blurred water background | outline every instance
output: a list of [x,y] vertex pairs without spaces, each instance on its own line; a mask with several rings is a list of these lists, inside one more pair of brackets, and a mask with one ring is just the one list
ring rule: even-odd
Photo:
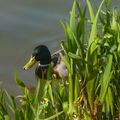
[[[64,39],[64,33],[62,27],[60,23],[60,20],[64,20],[69,21],[69,12],[71,9],[72,4],[73,0],[0,0],[0,82],[1,86],[11,93],[16,95],[20,92],[14,80],[14,73],[17,72],[20,79],[24,82],[29,86],[36,86],[37,82],[35,79],[34,72],[34,68],[26,72],[22,68],[29,58],[34,47],[40,44],[44,44],[47,45],[51,52],[52,53],[60,48],[59,42],[63,39]],[[101,0],[93,0],[93,4],[96,10]],[[120,6],[120,0],[113,0],[113,2],[112,6]],[[85,0],[82,1],[85,2]]]

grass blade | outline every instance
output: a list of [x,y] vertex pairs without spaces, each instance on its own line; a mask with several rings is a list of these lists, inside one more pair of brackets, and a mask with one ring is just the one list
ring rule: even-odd
[[[95,39],[97,31],[97,22],[100,11],[105,0],[102,0],[102,1],[99,7],[96,15],[94,19],[94,17],[92,13],[91,14],[93,23],[91,32],[89,40],[89,46],[87,47],[91,47],[90,46],[93,42]],[[89,4],[89,0],[87,0],[88,7],[90,7],[89,10],[92,11],[90,5]],[[94,47],[94,46],[93,45],[93,47]]]
[[76,0],[74,0],[74,2],[72,8],[70,20],[70,28],[71,30],[75,35],[76,31],[76,21],[75,23],[76,19],[75,17],[77,16],[75,16],[76,8]]
[[25,88],[26,88],[25,84],[21,81],[19,79],[17,74],[15,72],[15,74],[14,78],[17,84],[23,93],[25,94]]
[[40,80],[38,80],[38,83],[35,91],[34,102],[32,103],[37,104],[39,100],[38,98],[39,98],[40,86]]
[[103,77],[101,80],[101,84],[100,95],[99,100],[100,98],[101,103],[103,103],[105,98],[106,93],[108,89],[109,84],[111,79],[112,73],[111,72],[112,62],[113,56],[111,55],[109,55],[108,59],[108,63],[107,64],[104,72]]
[[65,112],[63,111],[60,112],[48,118],[43,119],[45,120],[53,120],[54,119],[63,113]]
[[93,23],[95,17],[94,14],[90,1],[91,0],[87,0],[87,3],[90,15],[91,21]]

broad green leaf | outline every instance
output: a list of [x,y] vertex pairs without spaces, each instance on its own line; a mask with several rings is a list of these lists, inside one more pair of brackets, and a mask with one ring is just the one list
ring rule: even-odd
[[61,21],[61,26],[62,24],[65,34],[66,38],[66,42],[61,41],[63,42],[61,43],[63,47],[64,46],[63,48],[65,49],[63,49],[66,54],[70,49],[71,49],[69,45],[71,45],[70,37],[69,37],[67,28],[68,24]]
[[48,92],[53,106],[54,106],[54,100],[53,95],[52,86],[49,82],[49,85]]
[[[61,41],[61,45],[60,43],[62,50],[63,48],[63,51],[66,56],[67,57],[68,51],[67,49],[64,41]],[[65,58],[67,59],[69,58],[67,58]]]
[[47,79],[50,80],[52,79],[53,69],[54,63],[51,63],[48,69],[47,75]]
[[[74,94],[73,86],[74,88],[73,84],[73,80],[72,75],[73,74],[70,70],[69,75],[69,108],[70,118],[72,116],[73,112],[73,92]],[[72,61],[71,59],[71,63],[72,65]]]
[[72,8],[70,19],[70,28],[71,30],[75,35],[76,31],[76,17],[75,19],[76,15],[76,0],[74,0],[74,2]]
[[78,40],[79,40],[79,44],[80,43],[80,39],[84,31],[83,32],[84,28],[83,30],[84,26],[84,21],[83,20],[79,20],[77,24],[76,30],[77,29],[76,35]]
[[74,62],[72,58],[70,58],[70,71],[71,75],[73,75],[74,69]]
[[95,16],[94,15],[93,9],[91,5],[90,0],[85,0],[87,1],[87,5],[89,10],[91,21],[93,24]]
[[11,120],[9,115],[6,115],[4,116],[5,120]]
[[106,94],[103,108],[103,112],[107,113],[111,113],[113,116],[113,110],[114,112],[113,105],[114,107],[113,99],[113,95],[110,87],[109,86]]
[[103,14],[102,9],[101,12],[99,16],[100,22],[103,24],[101,25],[105,25],[106,22]]
[[[74,95],[74,100],[75,102],[78,98],[80,93],[79,92],[79,78],[77,74],[75,76],[75,82]],[[77,107],[76,108],[77,110]]]
[[[86,65],[86,69],[88,76],[89,74],[89,70],[90,68],[91,66],[90,61],[91,63],[91,59],[93,56],[94,50],[96,49],[97,45],[97,39],[98,41],[97,36],[97,22],[99,15],[100,11],[105,0],[102,0],[102,1],[99,7],[96,15],[95,18],[92,17],[93,22],[90,35],[88,43],[88,51],[86,57],[86,61],[89,63]],[[89,4],[89,0],[87,0],[87,3],[90,8],[89,8],[92,12],[91,8],[91,5]],[[92,62],[94,62],[93,60]],[[90,64],[90,67],[89,66]]]
[[[60,111],[62,112],[59,112],[56,114],[48,118],[43,119],[45,120],[52,120],[59,116],[60,115],[64,113],[64,111]],[[42,120],[41,118],[40,120]]]
[[64,57],[61,53],[60,55],[61,59],[62,59],[69,71],[70,71],[70,65],[68,61],[66,60],[65,55]]
[[19,79],[17,74],[15,72],[15,74],[14,78],[19,88],[20,88],[23,93],[25,93],[25,88],[26,88],[25,84],[21,81]]
[[88,98],[88,99],[90,106],[91,110],[93,110],[93,104],[95,97],[94,99],[95,95],[95,78],[94,77],[90,79],[89,80],[86,85],[87,92]]
[[77,0],[76,3],[78,11],[80,18],[83,18],[82,10],[81,9],[80,4]]
[[16,104],[13,96],[10,96],[6,90],[5,92],[9,101],[8,103],[7,103],[9,107],[12,111],[15,115],[16,105]]
[[81,60],[81,57],[77,55],[70,52],[68,54],[69,57],[74,59]]
[[112,34],[106,33],[104,36],[105,40],[107,37],[109,39],[113,37],[113,35]]
[[64,112],[68,112],[68,102],[66,101],[67,102],[63,102],[62,104]]
[[113,13],[112,22],[111,27],[115,32],[116,30],[116,34],[118,30],[119,29],[118,24],[119,17],[118,19],[119,15],[118,17],[118,9],[116,8],[114,8]]
[[108,102],[109,108],[110,111],[108,112],[111,112],[112,116],[113,114],[113,109],[114,111],[113,107],[114,105],[113,101],[114,103],[113,99],[113,95],[110,87],[108,89],[107,95],[108,93],[108,101],[105,102]]
[[40,86],[40,80],[38,80],[38,82],[35,92],[34,100],[33,103],[37,105],[39,98]]
[[103,104],[105,97],[106,94],[108,89],[111,78],[112,74],[111,70],[113,57],[114,56],[110,55],[108,57],[108,62],[106,66],[105,70],[103,74],[103,77],[101,79],[101,86],[99,99],[101,102]]
[[[99,7],[96,15],[94,19],[92,12],[91,14],[92,18],[92,20],[93,22],[91,31],[89,40],[89,44],[88,42],[89,45],[88,48],[91,44],[91,42],[92,44],[95,39],[97,32],[97,22],[100,11],[105,0],[102,0],[102,1]],[[89,4],[89,0],[87,0],[87,3],[89,7],[90,11],[92,11],[91,8],[91,6]],[[93,47],[94,49],[94,46]]]
[[67,23],[63,23],[62,21],[62,23],[65,33],[66,37],[66,41],[64,45],[66,46],[64,47],[68,49],[64,49],[68,51],[66,52],[71,51],[72,51],[76,48],[74,48],[75,44],[74,39],[73,41],[72,31],[70,27]]
[[110,10],[111,0],[107,0],[105,1],[106,9],[106,25],[109,26],[110,26],[110,21],[111,17],[110,14]]

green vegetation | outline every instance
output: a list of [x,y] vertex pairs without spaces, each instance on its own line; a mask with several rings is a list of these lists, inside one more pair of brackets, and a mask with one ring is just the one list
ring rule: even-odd
[[[8,110],[8,106],[15,120],[54,120],[52,119],[61,120],[83,120],[90,120],[94,119],[98,120],[113,119],[120,117],[120,15],[117,8],[114,8],[112,13],[110,10],[110,0],[102,0],[97,12],[95,14],[89,0],[86,0],[86,4],[83,11],[80,4],[80,3],[75,0],[74,1],[70,15],[70,23],[61,22],[65,32],[66,38],[65,40],[61,42],[61,46],[64,51],[65,56],[60,55],[62,59],[65,63],[69,71],[68,81],[64,79],[58,82],[54,76],[48,75],[48,79],[46,82],[42,98],[39,97],[40,85],[40,80],[38,80],[38,84],[35,91],[31,93],[24,83],[18,79],[17,75],[15,75],[15,80],[17,84],[23,93],[23,94],[16,97],[10,95],[5,91],[1,90],[0,99],[0,120],[11,120]],[[86,18],[86,10],[88,10],[90,18]],[[90,25],[90,30],[86,32],[86,25]],[[103,3],[106,7],[106,10],[104,12],[102,9]],[[99,29],[98,22],[102,29]],[[20,105],[17,105],[18,101],[20,101]],[[52,65],[49,71],[51,72]]]

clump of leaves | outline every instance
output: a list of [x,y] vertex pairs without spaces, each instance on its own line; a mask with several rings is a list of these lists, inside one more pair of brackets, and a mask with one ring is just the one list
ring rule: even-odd
[[[48,79],[45,84],[42,98],[39,94],[41,90],[40,84],[43,81],[38,80],[38,84],[36,88],[32,94],[24,83],[18,79],[17,74],[15,77],[16,82],[19,87],[23,93],[23,95],[15,97],[9,95],[6,91],[5,93],[7,96],[8,100],[4,97],[4,93],[5,92],[1,91],[0,98],[0,119],[6,120],[10,119],[8,110],[6,106],[8,105],[14,116],[15,120],[33,120],[37,120],[42,119],[47,120],[58,119],[56,120],[80,119],[89,120],[95,119],[99,120],[112,118],[111,119],[119,118],[120,110],[120,74],[120,15],[117,8],[114,8],[113,12],[110,11],[110,0],[102,0],[97,12],[94,13],[92,6],[89,0],[86,0],[86,4],[83,9],[80,3],[75,0],[74,1],[70,15],[70,23],[65,22],[61,22],[66,36],[65,40],[61,42],[61,46],[66,56],[60,54],[61,58],[65,63],[68,69],[69,73],[68,80],[68,84],[66,84],[65,80],[56,80],[56,78],[52,76],[52,65],[49,70]],[[89,24],[90,30],[86,32],[86,24]],[[18,98],[22,104],[18,107],[16,103],[17,103]],[[101,10],[104,3],[106,6],[106,11]],[[88,9],[90,17],[86,18],[86,13]],[[101,26],[102,30],[98,30],[98,21]]]
[[[80,6],[80,4],[75,1],[74,1],[71,13],[70,24],[64,23],[62,23],[65,33],[66,37],[66,41],[62,42],[61,46],[62,46],[67,57],[62,56],[63,61],[65,62],[67,67],[69,71],[69,112],[72,117],[74,113],[80,117],[82,113],[82,115],[84,119],[104,119],[108,117],[109,119],[112,115],[113,119],[117,109],[119,113],[119,109],[120,104],[119,100],[120,98],[117,96],[120,96],[119,92],[120,88],[118,85],[119,85],[119,74],[120,68],[119,64],[120,55],[119,57],[120,27],[120,16],[116,7],[113,11],[113,15],[110,11],[110,2],[112,1],[106,0],[107,1],[103,0],[102,1],[95,16],[93,9],[89,0],[86,0],[86,1],[90,16],[91,29],[89,33],[86,33],[85,28],[86,21],[85,17],[86,5],[83,11],[82,10]],[[73,104],[76,99],[77,98],[82,99],[80,104],[79,102],[79,105],[80,109]],[[98,19],[100,19],[101,25],[103,28],[101,32],[98,28]],[[101,11],[102,6],[105,1],[106,8],[106,12]],[[88,34],[89,36],[87,41],[87,45],[85,45],[85,39]],[[80,110],[80,116],[77,110]],[[78,10],[76,12],[76,5]],[[73,108],[77,109],[75,110],[75,112]],[[86,112],[83,112],[83,108],[84,110]]]

